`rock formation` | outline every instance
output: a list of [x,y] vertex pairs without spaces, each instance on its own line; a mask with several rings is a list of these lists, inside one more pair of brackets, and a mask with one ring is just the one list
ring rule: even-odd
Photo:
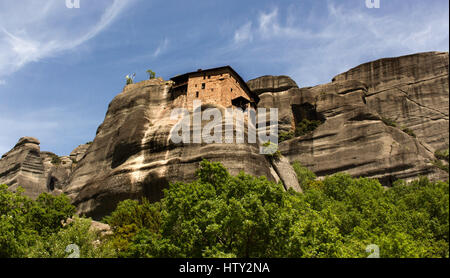
[[[282,181],[285,187],[301,191],[294,172],[290,164],[297,161],[314,171],[319,178],[338,172],[344,171],[356,177],[360,176],[378,178],[383,185],[388,186],[398,179],[410,180],[422,176],[427,176],[431,179],[447,179],[449,174],[433,165],[435,151],[448,148],[448,53],[428,52],[394,58],[383,59],[363,64],[337,76],[329,83],[301,89],[289,76],[265,76],[251,80],[247,83],[252,92],[259,96],[258,108],[278,108],[279,132],[286,140],[279,144],[281,159],[274,160],[260,153],[260,147],[257,143],[231,144],[220,143],[206,144],[175,144],[169,139],[178,120],[171,118],[171,112],[178,107],[171,91],[173,83],[158,79],[148,80],[127,86],[110,103],[104,122],[98,128],[96,137],[92,143],[79,146],[67,157],[59,157],[49,152],[40,152],[39,141],[33,138],[22,138],[17,145],[0,159],[0,183],[6,183],[13,190],[19,185],[25,188],[28,195],[35,197],[41,192],[66,193],[71,197],[79,213],[98,219],[111,212],[119,201],[129,198],[137,199],[143,197],[156,201],[162,197],[162,191],[172,181],[192,181],[201,160],[220,161],[233,174],[243,171],[256,176],[266,176],[269,180]],[[318,127],[311,132],[295,134],[304,121],[317,123]],[[208,107],[225,108],[213,104]]]
[[8,185],[10,190],[16,190],[19,186],[25,190],[24,194],[32,198],[36,198],[40,193],[47,192],[54,194],[61,194],[72,171],[72,160],[66,156],[60,157],[50,152],[41,152],[39,147],[40,143],[38,139],[30,137],[22,137],[11,151],[3,155],[0,161],[0,184],[4,184]]
[[44,168],[42,159],[40,156],[40,149],[39,145],[40,143],[36,138],[28,137],[22,137],[12,150],[2,156],[0,163],[0,184],[7,184],[11,190],[16,190],[19,185],[23,188],[28,196],[35,198],[42,192],[47,191],[46,185],[46,181],[44,177]]
[[75,163],[76,163],[82,159],[86,153],[91,144],[91,142],[79,146],[72,151],[70,155],[70,159]]
[[400,126],[408,128],[414,132],[421,143],[425,143],[435,150],[447,149],[449,145],[449,61],[448,52],[428,52],[393,58],[387,58],[363,64],[333,78],[335,82],[346,80],[358,80],[368,85],[366,101],[368,107],[379,113],[382,117],[392,119]]
[[80,213],[97,218],[113,210],[118,202],[127,198],[137,198],[146,197],[152,201],[160,200],[162,194],[162,190],[168,186],[169,182],[182,181],[192,181],[195,177],[195,173],[202,159],[222,162],[232,174],[236,174],[243,170],[250,174],[258,176],[264,175],[272,180],[276,180],[271,164],[263,155],[259,154],[259,147],[255,144],[191,144],[179,145],[173,144],[169,138],[170,133],[177,121],[170,118],[171,112],[175,107],[170,93],[171,83],[160,80],[148,80],[136,84],[128,85],[123,92],[116,96],[109,106],[105,119],[98,129],[96,137],[92,144],[70,178],[69,184],[65,191],[68,195],[72,197]]
[[280,90],[280,86],[274,88],[271,84],[279,84],[274,76],[266,76],[248,82],[251,89],[259,92],[260,101],[257,107],[279,107],[279,127],[282,132],[293,131],[296,125],[304,119],[313,120],[319,120],[323,122],[317,129],[308,134],[290,139],[280,143],[279,148],[282,154],[288,158],[291,163],[298,161],[321,177],[338,172],[344,171],[356,177],[360,176],[378,178],[382,184],[388,186],[398,179],[410,180],[416,178],[420,175],[427,176],[432,179],[440,179],[448,177],[447,173],[435,167],[432,163],[434,159],[434,149],[398,128],[386,125],[382,120],[382,116],[367,104],[368,86],[363,82],[352,80],[335,81],[330,83],[309,88],[299,88],[291,83],[285,81],[286,77],[280,77],[285,84],[292,84]]

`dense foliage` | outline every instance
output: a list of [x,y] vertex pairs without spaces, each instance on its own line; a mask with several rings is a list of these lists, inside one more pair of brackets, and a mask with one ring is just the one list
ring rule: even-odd
[[[379,245],[380,257],[449,257],[449,182],[431,182],[423,178],[408,184],[400,180],[389,189],[383,188],[376,179],[357,178],[341,173],[320,180],[310,171],[298,163],[293,164],[304,192],[300,194],[290,190],[286,192],[281,184],[270,182],[264,177],[255,177],[242,173],[232,177],[221,164],[203,161],[197,172],[197,180],[191,183],[175,183],[165,190],[163,200],[153,204],[144,199],[140,201],[128,200],[119,203],[115,211],[104,219],[111,227],[113,233],[109,236],[103,236],[90,230],[90,219],[73,217],[74,209],[65,196],[54,197],[44,193],[35,201],[23,196],[20,191],[16,193],[9,192],[6,186],[0,187],[0,257],[67,257],[66,247],[72,244],[79,246],[81,257],[294,257],[367,257],[366,247],[371,244]],[[60,224],[69,217],[73,218],[64,225]]]
[[363,178],[355,179],[346,174],[337,174],[320,181],[315,179],[315,175],[298,163],[294,165],[305,193],[299,194],[292,191],[285,192],[280,184],[269,182],[265,177],[257,178],[242,173],[232,177],[221,164],[203,161],[197,174],[199,178],[193,183],[175,183],[165,192],[165,196],[160,203],[150,204],[146,202],[126,201],[121,203],[113,214],[106,219],[114,229],[114,241],[121,257],[333,257],[367,257],[366,247],[371,244],[379,245],[381,257],[448,257],[449,211],[449,183],[440,182],[432,183],[424,178],[409,184],[399,180],[391,189],[384,189],[377,180]]
[[0,258],[38,257],[42,258],[49,257],[67,257],[66,246],[70,244],[75,244],[79,246],[82,257],[101,257],[114,256],[112,249],[106,250],[107,244],[97,247],[95,246],[94,241],[98,239],[98,235],[89,230],[91,221],[90,219],[84,219],[75,217],[70,223],[63,225],[66,220],[73,216],[75,209],[65,195],[55,196],[45,193],[41,194],[35,201],[23,195],[23,190],[19,188],[17,192],[12,192],[8,190],[6,185],[0,185]]

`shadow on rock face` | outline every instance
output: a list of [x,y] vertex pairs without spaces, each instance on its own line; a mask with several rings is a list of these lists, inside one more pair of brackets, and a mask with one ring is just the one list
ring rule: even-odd
[[164,196],[163,190],[168,188],[169,187],[169,183],[168,179],[164,177],[160,177],[153,173],[150,173],[144,180],[142,184],[142,187],[143,197],[147,198],[150,202],[157,202],[161,200]]
[[138,153],[141,149],[140,144],[133,142],[130,143],[120,142],[114,149],[112,158],[111,167],[113,169],[119,166],[125,162],[128,158]]
[[322,114],[317,112],[315,107],[312,104],[308,103],[304,103],[302,104],[292,104],[291,107],[294,118],[295,125],[299,124],[303,119],[312,120],[317,120],[321,122],[325,122],[325,118]]

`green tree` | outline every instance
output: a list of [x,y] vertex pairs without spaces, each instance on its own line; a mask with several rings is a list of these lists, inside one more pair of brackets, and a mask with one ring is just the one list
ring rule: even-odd
[[76,217],[74,217],[71,222],[67,224],[56,233],[49,236],[46,241],[41,243],[31,250],[29,257],[48,258],[67,258],[70,254],[66,248],[70,245],[76,245],[78,249],[80,258],[109,258],[116,257],[116,252],[111,242],[101,238],[98,232],[91,230],[91,219]]
[[306,189],[309,185],[312,182],[316,179],[316,175],[311,171],[307,168],[303,166],[298,162],[294,162],[292,166],[293,166],[294,171],[295,171],[300,185],[302,189]]
[[156,75],[154,71],[153,73],[153,71],[149,69],[149,70],[146,71],[149,76],[149,79],[154,79]]

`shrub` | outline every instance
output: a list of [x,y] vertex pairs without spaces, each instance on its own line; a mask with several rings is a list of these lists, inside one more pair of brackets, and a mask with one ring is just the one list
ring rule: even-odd
[[410,136],[416,138],[416,136],[412,130],[406,127],[403,127],[402,130],[404,132]]
[[434,160],[432,163],[434,166],[442,170],[447,172],[448,174],[449,172],[449,166],[448,164],[444,164],[441,160]]
[[294,162],[292,166],[297,175],[298,181],[300,185],[303,190],[307,190],[309,188],[309,184],[315,180],[316,179],[316,175],[311,171],[307,168],[301,165],[300,162]]
[[295,137],[295,133],[294,131],[291,131],[287,132],[280,132],[278,138],[278,139],[280,143],[287,140],[291,139]]
[[322,122],[318,120],[311,120],[311,121],[305,118],[298,124],[295,130],[295,135],[296,137],[305,135],[315,130],[318,126],[322,124]]
[[149,76],[149,79],[154,79],[156,75],[154,71],[153,73],[153,71],[149,69],[149,70],[146,71]]
[[262,145],[268,152],[264,154],[267,157],[274,160],[279,160],[281,157],[282,156],[280,151],[278,149],[278,145],[273,143],[269,141],[268,141]]
[[449,149],[445,149],[447,150],[437,150],[434,155],[435,155],[436,158],[440,160],[446,160],[448,163],[449,159]]
[[381,119],[385,125],[393,127],[397,127],[397,123],[393,120],[389,118],[384,118],[382,117]]
[[51,163],[55,165],[59,165],[61,164],[61,160],[59,156],[55,155],[52,155],[51,158]]
[[137,200],[126,200],[119,203],[115,211],[111,215],[104,218],[104,222],[108,223],[113,231],[114,235],[111,240],[112,245],[118,252],[121,257],[121,253],[128,253],[129,241],[143,229],[147,230],[153,233],[157,233],[160,227],[160,211],[159,204],[150,204],[147,199],[143,198],[140,204]]
[[30,255],[31,257],[48,258],[68,258],[71,254],[71,250],[67,248],[70,245],[76,245],[77,250],[72,252],[79,252],[79,258],[107,258],[116,257],[116,253],[110,242],[103,240],[102,242],[98,233],[90,229],[91,225],[91,219],[82,218],[78,217],[74,217],[71,223],[67,224],[56,233],[52,234],[44,243],[33,249]]

